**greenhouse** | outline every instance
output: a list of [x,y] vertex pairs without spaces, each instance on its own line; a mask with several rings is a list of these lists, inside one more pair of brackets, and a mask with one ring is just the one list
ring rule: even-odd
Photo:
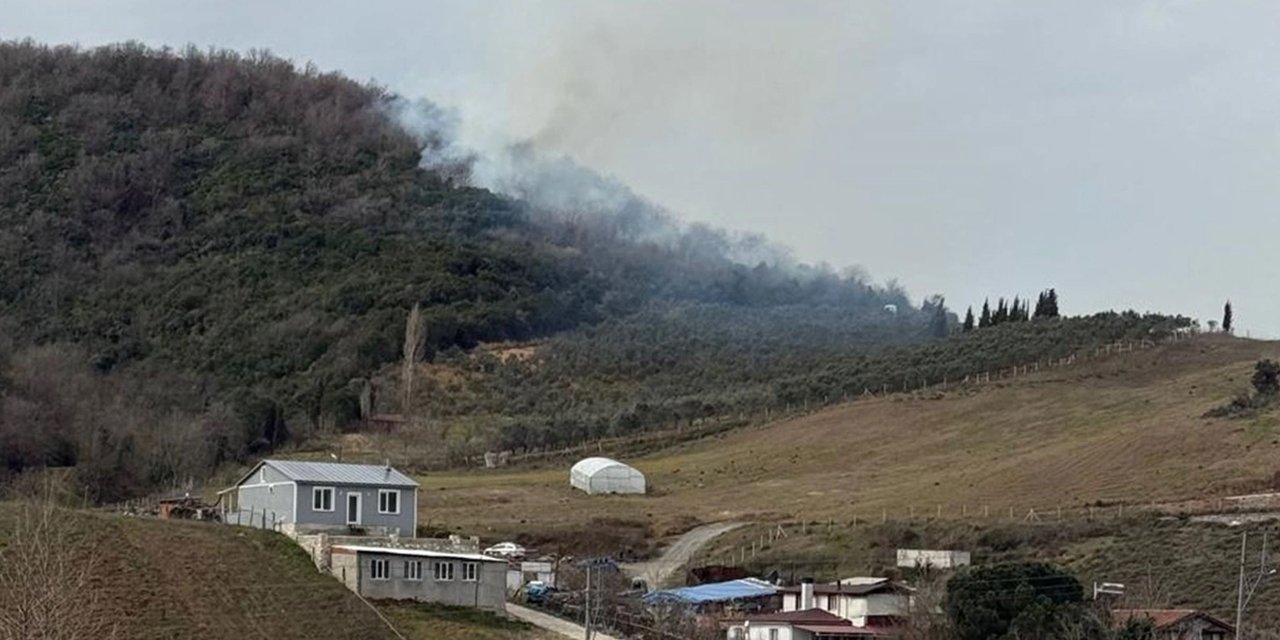
[[591,457],[579,461],[572,468],[570,474],[570,485],[591,495],[602,494],[644,494],[646,490],[646,483],[644,475],[633,467],[611,459],[599,457]]

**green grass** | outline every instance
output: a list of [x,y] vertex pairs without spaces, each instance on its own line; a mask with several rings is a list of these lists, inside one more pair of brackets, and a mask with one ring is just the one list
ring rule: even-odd
[[408,637],[425,640],[549,640],[556,637],[525,623],[504,618],[474,609],[422,603],[409,603],[394,601],[380,601],[375,604],[392,622],[399,631]]

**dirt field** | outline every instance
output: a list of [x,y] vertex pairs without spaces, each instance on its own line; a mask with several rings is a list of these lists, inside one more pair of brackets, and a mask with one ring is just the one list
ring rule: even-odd
[[1256,359],[1280,355],[1280,344],[1219,337],[1205,338],[1115,357],[1106,361],[1042,373],[972,391],[953,390],[931,399],[895,398],[855,402],[796,419],[722,435],[630,461],[648,476],[652,494],[642,497],[590,497],[568,488],[568,462],[544,469],[457,472],[424,476],[420,502],[422,521],[496,538],[531,532],[610,532],[618,525],[649,528],[653,536],[668,536],[704,522],[905,517],[912,513],[972,514],[979,510],[1042,510],[1239,493],[1263,486],[1280,467],[1280,439],[1274,419],[1237,421],[1203,419],[1200,415],[1245,387]]
[[[213,524],[179,522],[59,510],[56,523],[71,532],[57,552],[76,556],[78,563],[91,563],[90,581],[72,615],[91,617],[115,637],[132,639],[240,638],[390,640],[396,638],[374,612],[334,579],[317,572],[304,551],[279,534]],[[542,640],[548,637],[524,624],[505,621],[479,612],[394,603],[381,603],[408,639]],[[21,507],[12,503],[0,503],[0,549],[10,544]],[[0,595],[0,608],[4,605],[8,592]],[[60,589],[75,588],[65,583]]]

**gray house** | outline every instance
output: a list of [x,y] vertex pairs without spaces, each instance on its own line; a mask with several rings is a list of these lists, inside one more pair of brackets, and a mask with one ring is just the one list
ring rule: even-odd
[[349,588],[369,599],[406,599],[477,608],[505,614],[507,561],[478,554],[439,552],[415,549],[345,545],[335,545],[332,550],[330,571]]
[[416,532],[418,482],[389,466],[278,460],[263,460],[234,486],[221,492],[224,522],[297,533],[358,530],[370,534],[414,536]]

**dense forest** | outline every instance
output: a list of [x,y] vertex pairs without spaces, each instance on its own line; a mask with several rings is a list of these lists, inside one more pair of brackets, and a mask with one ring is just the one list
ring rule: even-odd
[[[405,127],[402,99],[383,89],[258,53],[153,50],[132,44],[86,50],[0,42],[0,370],[0,475],[46,466],[70,466],[87,495],[104,501],[176,483],[329,429],[357,428],[362,385],[401,357],[409,309],[420,305],[423,330],[413,351],[421,362],[479,371],[457,389],[426,388],[424,415],[492,421],[469,434],[468,446],[547,444],[652,427],[676,412],[718,412],[852,389],[906,375],[930,375],[948,368],[949,349],[980,351],[992,362],[1040,348],[1150,329],[1137,320],[1108,324],[1096,335],[1053,338],[1051,325],[1037,321],[1004,332],[997,346],[975,337],[935,343],[959,324],[937,297],[915,306],[898,286],[875,286],[862,277],[776,260],[747,263],[724,231],[667,223],[661,236],[634,232],[636,223],[656,214],[631,207],[602,216],[468,187],[466,163],[423,162],[446,141],[429,129]],[[534,359],[501,359],[478,347],[490,343],[547,340]]]
[[154,50],[132,44],[90,50],[5,42],[0,48],[0,250],[0,347],[11,370],[0,388],[10,406],[0,418],[4,469],[82,462],[86,452],[137,447],[132,436],[107,430],[70,438],[51,427],[37,434],[32,415],[41,403],[19,402],[23,368],[32,346],[56,347],[57,361],[92,375],[141,381],[181,380],[162,389],[132,390],[135,411],[186,412],[195,421],[233,419],[216,445],[211,464],[251,455],[346,415],[351,383],[400,356],[405,314],[416,303],[423,308],[422,358],[487,342],[531,339],[634,314],[656,302],[704,303],[759,308],[791,305],[831,307],[853,325],[897,308],[892,340],[923,339],[923,318],[902,292],[817,268],[775,263],[742,264],[730,259],[722,234],[697,226],[676,237],[637,239],[625,229],[626,218],[595,219],[574,211],[541,211],[524,202],[465,185],[466,167],[422,167],[423,149],[439,143],[429,132],[406,130],[390,115],[399,98],[381,89],[261,54]]

